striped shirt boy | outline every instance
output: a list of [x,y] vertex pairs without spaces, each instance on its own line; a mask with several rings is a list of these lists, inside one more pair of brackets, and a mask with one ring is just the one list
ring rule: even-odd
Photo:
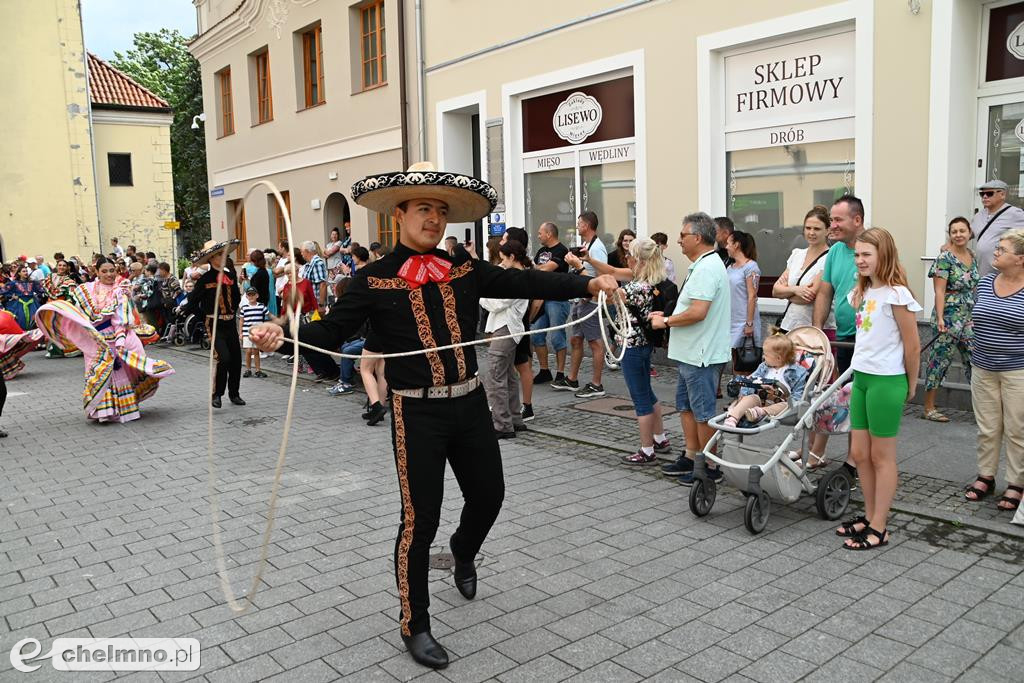
[[[257,302],[251,303],[247,301],[240,306],[239,310],[241,315],[243,336],[247,338],[252,327],[257,324],[264,322],[268,319],[268,310],[265,305]],[[251,299],[255,302],[255,296]]]

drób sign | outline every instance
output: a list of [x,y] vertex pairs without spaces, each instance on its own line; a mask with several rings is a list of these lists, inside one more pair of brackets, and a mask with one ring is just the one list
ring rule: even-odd
[[603,113],[600,103],[594,97],[578,91],[571,94],[557,107],[552,119],[552,125],[558,137],[572,144],[580,144],[593,134],[601,124]]

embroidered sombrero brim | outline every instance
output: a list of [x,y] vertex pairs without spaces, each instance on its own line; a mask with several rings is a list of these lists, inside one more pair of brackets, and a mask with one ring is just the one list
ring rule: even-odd
[[494,209],[497,203],[497,192],[492,186],[483,181],[468,175],[432,170],[419,170],[416,164],[409,171],[372,175],[352,184],[352,198],[357,204],[389,216],[396,206],[406,201],[427,198],[440,200],[448,205],[447,219],[449,223],[472,222],[484,217]]
[[204,246],[193,258],[192,267],[197,267],[206,264],[217,254],[226,249],[225,255],[230,255],[241,242],[237,239],[232,239],[211,244],[212,240],[208,241]]

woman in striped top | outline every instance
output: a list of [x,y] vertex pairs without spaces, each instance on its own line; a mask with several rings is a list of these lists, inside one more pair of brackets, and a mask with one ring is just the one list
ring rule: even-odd
[[974,335],[972,353],[972,404],[978,426],[978,479],[967,488],[965,496],[968,500],[979,501],[994,490],[999,457],[1004,435],[1007,452],[1007,489],[996,505],[1001,510],[1016,511],[1024,491],[1024,403],[1020,400],[1024,392],[1024,230],[1015,230],[1004,233],[994,253],[993,266],[999,271],[985,276],[979,283],[973,311]]

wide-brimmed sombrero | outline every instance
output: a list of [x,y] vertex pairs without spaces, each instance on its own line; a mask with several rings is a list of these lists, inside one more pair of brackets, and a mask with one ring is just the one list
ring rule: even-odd
[[203,265],[209,262],[214,256],[223,251],[225,255],[230,255],[241,242],[237,239],[232,239],[218,242],[211,239],[204,243],[203,248],[194,255],[192,265],[195,267]]
[[422,162],[413,165],[406,171],[372,175],[352,184],[352,198],[356,203],[383,214],[391,214],[397,205],[409,200],[428,198],[440,200],[448,205],[447,221],[451,223],[475,221],[485,216],[493,210],[497,202],[497,192],[490,184],[468,175],[436,170],[431,162]]

